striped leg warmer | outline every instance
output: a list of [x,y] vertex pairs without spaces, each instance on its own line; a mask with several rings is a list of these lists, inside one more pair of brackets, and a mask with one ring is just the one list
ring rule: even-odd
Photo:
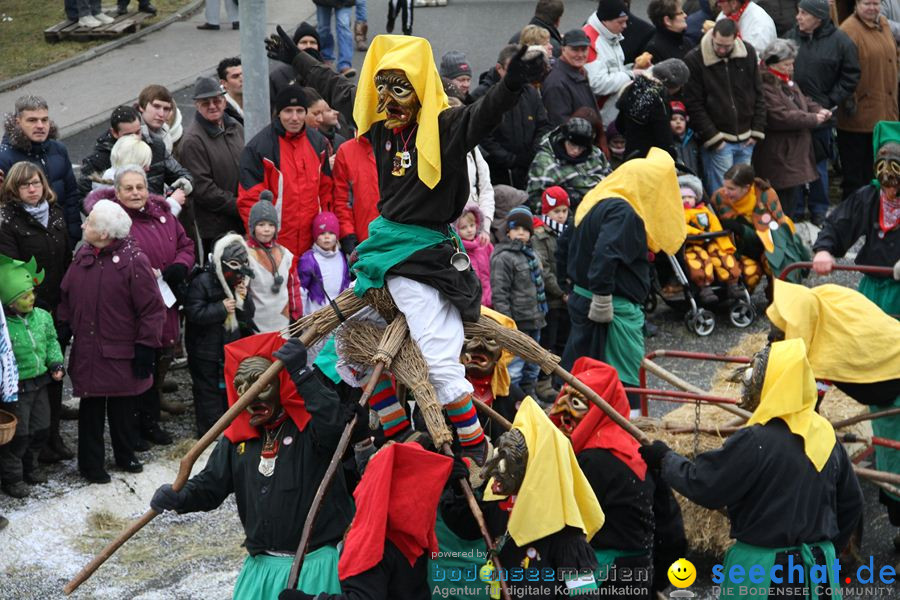
[[471,394],[467,394],[446,405],[445,408],[450,419],[456,429],[462,446],[474,446],[479,444],[485,439],[484,434],[471,398]]
[[405,411],[398,401],[395,390],[389,376],[382,374],[369,401],[370,408],[377,412],[386,438],[393,438],[406,432],[411,426]]

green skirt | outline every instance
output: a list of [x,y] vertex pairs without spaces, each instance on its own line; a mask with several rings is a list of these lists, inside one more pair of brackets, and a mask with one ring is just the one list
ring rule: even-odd
[[639,372],[645,351],[643,330],[644,322],[644,313],[639,305],[623,298],[613,295],[614,318],[609,324],[605,349],[607,363],[616,368],[620,380],[627,386],[639,386]]
[[[875,462],[877,470],[896,474],[900,474],[900,450],[875,445]],[[900,439],[900,415],[875,419],[871,420],[874,436],[896,441]],[[897,397],[892,405],[882,406],[869,406],[870,413],[874,413],[884,410],[900,407],[900,397]],[[900,502],[900,497],[883,491],[891,499]]]
[[[293,558],[289,556],[274,556],[260,554],[255,556],[247,556],[234,588],[233,596],[234,600],[276,600],[281,591],[286,589]],[[338,574],[339,553],[334,546],[324,546],[306,555],[302,566],[297,589],[309,594],[327,593],[332,594],[341,594],[341,589]]]
[[857,290],[877,305],[886,313],[890,315],[900,315],[900,282],[889,278],[879,278],[863,275]]
[[480,569],[487,561],[486,547],[483,540],[466,540],[459,537],[449,529],[438,512],[435,529],[439,547],[439,556],[431,560],[428,567],[428,583],[434,600],[449,600],[489,599],[488,584],[476,579]]
[[[832,567],[837,559],[831,541],[827,541],[785,548],[767,548],[754,546],[737,541],[726,553],[724,567],[725,580],[720,587],[720,600],[724,600],[749,598],[767,600],[771,581],[770,576],[777,554],[781,552],[790,552],[799,550],[804,567],[803,584],[795,582],[797,586],[806,585],[808,593],[807,598],[817,598],[842,600],[839,582],[834,581]],[[811,570],[816,564],[812,551],[813,547],[819,547],[825,556],[827,583],[811,583]],[[744,571],[743,583],[734,583],[727,580],[733,566],[742,566]],[[751,567],[762,566],[763,574],[760,583],[751,582],[749,578]],[[831,588],[831,593],[816,594],[817,588],[823,589],[827,585]],[[788,573],[784,572],[780,576],[787,577]],[[760,579],[759,575],[754,572],[754,577]]]

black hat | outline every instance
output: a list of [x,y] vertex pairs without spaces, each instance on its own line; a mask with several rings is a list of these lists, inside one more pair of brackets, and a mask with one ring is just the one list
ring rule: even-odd
[[562,45],[564,46],[576,48],[585,47],[590,47],[590,40],[586,33],[581,29],[574,29],[564,33]]
[[225,91],[218,81],[209,77],[198,77],[195,83],[192,99],[197,100],[221,96],[225,95]]
[[533,234],[534,230],[533,216],[530,210],[527,207],[519,206],[512,209],[506,216],[507,228],[507,232],[517,227],[521,227],[524,228]]
[[598,7],[596,13],[597,18],[601,21],[611,21],[627,15],[627,7],[623,0],[599,0]]
[[828,0],[801,0],[799,3],[798,8],[821,20],[826,20],[830,19],[830,6]]
[[321,40],[317,30],[314,26],[304,21],[297,26],[292,37],[294,43],[297,44],[302,37],[311,36],[316,39],[317,45],[321,47]]
[[275,99],[275,114],[280,113],[284,108],[291,107],[299,107],[308,108],[308,100],[302,88],[296,85],[289,85],[279,92]]
[[566,123],[560,126],[565,140],[584,148],[589,148],[593,144],[594,136],[594,129],[590,122],[583,118],[577,117],[571,117]]

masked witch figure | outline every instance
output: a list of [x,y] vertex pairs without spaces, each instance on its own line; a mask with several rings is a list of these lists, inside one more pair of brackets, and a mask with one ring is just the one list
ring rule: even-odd
[[[307,366],[307,350],[296,338],[285,342],[277,332],[252,336],[226,346],[225,374],[229,404],[233,404],[278,357],[285,365],[277,380],[261,392],[257,400],[233,421],[215,447],[204,469],[176,493],[169,484],[159,487],[150,503],[157,512],[172,510],[182,513],[214,510],[233,492],[246,536],[244,545],[249,552],[234,588],[233,598],[274,600],[286,586],[293,558],[314,496],[347,422],[357,413],[354,403],[343,403],[332,389],[325,385],[316,369]],[[300,575],[297,588],[309,593],[339,593],[337,545],[354,515],[353,504],[340,469],[332,482],[311,535],[308,551]],[[361,426],[351,439],[367,434],[367,417],[357,419]]]
[[[827,284],[811,288],[776,280],[773,302],[766,311],[772,325],[772,338],[777,339],[802,339],[806,345],[807,357],[815,377],[831,383],[875,413],[900,406],[900,322],[885,313],[873,302],[860,293],[843,286]],[[882,446],[874,446],[877,470],[900,474],[900,451]],[[895,441],[900,440],[900,416],[888,416],[872,420],[873,435]],[[880,489],[880,501],[887,507],[890,524],[900,528],[900,498]],[[900,551],[900,534],[894,538],[894,546]]]
[[[484,466],[483,478],[487,480],[481,505],[489,532],[494,538],[511,596],[517,598],[547,599],[564,598],[598,589],[594,573],[598,565],[589,542],[604,524],[604,514],[590,484],[578,464],[569,441],[553,424],[533,399],[527,396],[522,402],[511,430],[501,435],[491,458]],[[449,528],[465,539],[477,539],[479,531],[456,481],[467,475],[467,468],[458,462],[451,477],[453,482],[441,501],[441,513]],[[482,580],[497,584],[491,561],[487,560],[480,572]],[[556,577],[548,578],[547,570],[552,570]]]
[[505,77],[475,104],[450,109],[428,40],[419,37],[384,35],[375,37],[367,53],[357,87],[306,52],[300,52],[281,28],[266,43],[270,57],[288,63],[336,109],[355,122],[359,136],[367,136],[374,150],[379,179],[379,216],[369,226],[369,238],[357,247],[352,268],[356,276],[355,292],[360,296],[370,289],[387,286],[429,365],[429,379],[458,433],[465,454],[483,464],[488,446],[471,400],[472,387],[459,360],[463,342],[463,321],[477,321],[480,315],[481,287],[461,244],[449,225],[458,220],[468,199],[467,155],[515,103],[526,85],[543,77],[545,62],[542,52],[525,55],[525,47],[511,60]]
[[[568,277],[575,284],[567,302],[573,326],[560,364],[570,370],[577,357],[588,356],[613,365],[624,385],[638,387],[638,372],[644,355],[643,316],[642,306],[650,291],[650,272],[649,251],[675,254],[683,244],[686,234],[681,198],[673,159],[664,151],[653,147],[645,159],[630,160],[618,168],[587,194],[577,208],[569,250]],[[631,407],[638,408],[638,399],[633,397]]]
[[[579,465],[593,489],[606,516],[604,527],[590,541],[599,565],[598,580],[605,594],[618,598],[649,599],[669,585],[666,572],[671,564],[686,553],[687,546],[680,509],[669,487],[649,472],[639,453],[639,443],[596,406],[590,405],[571,434],[571,440]],[[607,364],[582,356],[575,362],[572,373],[608,402],[614,409],[627,419],[630,411],[624,388],[614,368]],[[559,396],[577,397],[578,392],[566,385]]]
[[[672,451],[661,440],[639,449],[649,469],[661,469],[661,478],[688,499],[710,509],[726,508],[731,524],[731,536],[737,541],[726,553],[720,597],[725,599],[779,595],[840,598],[841,584],[834,569],[836,552],[843,549],[862,515],[863,497],[849,458],[829,422],[815,412],[816,384],[802,338],[774,343],[756,355],[745,372],[742,408],[754,411],[746,426],[727,440],[722,448],[700,454],[691,461]],[[753,573],[750,567],[761,566],[762,576],[733,582],[728,575],[736,565],[742,567],[744,573]]]
[[253,320],[255,308],[252,298],[248,294],[248,283],[253,274],[249,261],[248,249],[242,237],[236,234],[227,234],[216,241],[213,247],[212,260],[190,281],[184,302],[185,320],[185,347],[190,358],[189,365],[195,405],[198,437],[203,435],[227,409],[225,386],[222,380],[223,367],[225,359],[224,345],[257,331]]
[[[508,366],[514,356],[507,350],[502,348],[494,339],[481,336],[467,336],[464,343],[463,352],[460,359],[465,368],[466,377],[473,386],[475,398],[494,409],[510,421],[514,418],[518,405],[524,397],[524,393],[511,383]],[[499,323],[505,328],[515,330],[516,325],[514,320],[489,308],[482,306],[481,313]]]

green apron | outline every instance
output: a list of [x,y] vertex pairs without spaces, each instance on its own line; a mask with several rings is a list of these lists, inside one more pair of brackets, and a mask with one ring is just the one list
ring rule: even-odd
[[[796,547],[778,548],[767,548],[754,546],[737,541],[726,553],[724,567],[725,580],[720,587],[720,600],[751,598],[762,600],[767,600],[769,591],[771,571],[778,553],[799,551],[804,569],[803,584],[794,581],[795,586],[805,585],[809,594],[807,598],[824,598],[838,600],[842,598],[839,583],[833,580],[833,567],[836,557],[833,545],[830,541],[808,544],[802,544]],[[815,546],[822,550],[825,559],[828,583],[810,583],[811,567],[816,564],[812,551]],[[744,580],[741,584],[730,582],[728,578],[731,568],[738,565],[744,568]],[[752,583],[749,578],[750,567],[762,566],[764,573],[762,583]],[[824,588],[825,584],[831,588],[831,594],[816,594],[816,588]],[[790,575],[784,571],[781,575],[784,579]]]
[[336,367],[338,359],[335,342],[333,333],[326,338],[323,346],[314,360],[314,365],[318,367],[325,376],[334,383],[339,385],[341,378],[337,371]]
[[881,308],[886,314],[894,316],[900,315],[900,282],[896,281],[891,278],[886,278],[872,277],[868,275],[864,275],[861,280],[857,290]]
[[386,274],[392,267],[405,261],[416,252],[448,242],[452,242],[461,253],[465,251],[455,232],[451,228],[449,234],[444,234],[439,231],[421,226],[397,223],[380,216],[369,224],[369,237],[356,248],[358,259],[351,267],[356,277],[354,293],[361,298],[368,289],[383,287]]
[[[900,475],[900,450],[875,445],[875,462],[877,470]],[[895,441],[900,439],[900,415],[896,415],[872,420],[873,435]],[[880,406],[869,406],[870,413],[875,413],[884,410],[900,407],[900,397],[897,397],[892,405]],[[900,502],[900,497],[885,491],[882,492],[895,501]]]
[[[782,226],[772,232],[774,248],[772,252],[765,251],[766,259],[774,276],[778,277],[785,267],[792,263],[801,262],[807,262],[811,260],[810,250],[806,247],[799,236],[792,233],[788,226]],[[793,283],[800,284],[809,273],[809,269],[797,269],[788,274],[787,280]]]
[[[643,330],[644,320],[644,313],[639,305],[621,297],[613,296],[613,320],[607,324],[607,333],[605,347],[605,362],[615,368],[623,384],[627,386],[639,386],[639,372],[645,351]],[[573,291],[578,295],[592,301],[592,292],[575,284]]]
[[[237,600],[277,600],[279,593],[286,588],[294,556],[275,556],[260,554],[255,556],[247,556],[234,587],[233,598]],[[327,593],[332,594],[341,594],[341,589],[338,574],[339,553],[334,546],[323,546],[305,556],[299,577],[297,589],[309,594]]]
[[[486,547],[483,540],[466,540],[459,537],[449,529],[438,512],[435,528],[440,553],[438,558],[431,560],[428,567],[428,583],[434,600],[448,600],[489,599],[489,585],[478,580],[470,581],[470,577],[458,577],[459,572],[478,574],[480,569],[487,561]],[[456,571],[455,581],[451,580],[449,569]],[[436,577],[437,572],[441,575]]]
[[595,547],[594,552],[598,565],[598,569],[595,574],[597,585],[601,587],[609,580],[609,570],[617,558],[622,557],[631,557],[646,556],[648,552],[641,550],[630,551],[611,549],[596,549]]

